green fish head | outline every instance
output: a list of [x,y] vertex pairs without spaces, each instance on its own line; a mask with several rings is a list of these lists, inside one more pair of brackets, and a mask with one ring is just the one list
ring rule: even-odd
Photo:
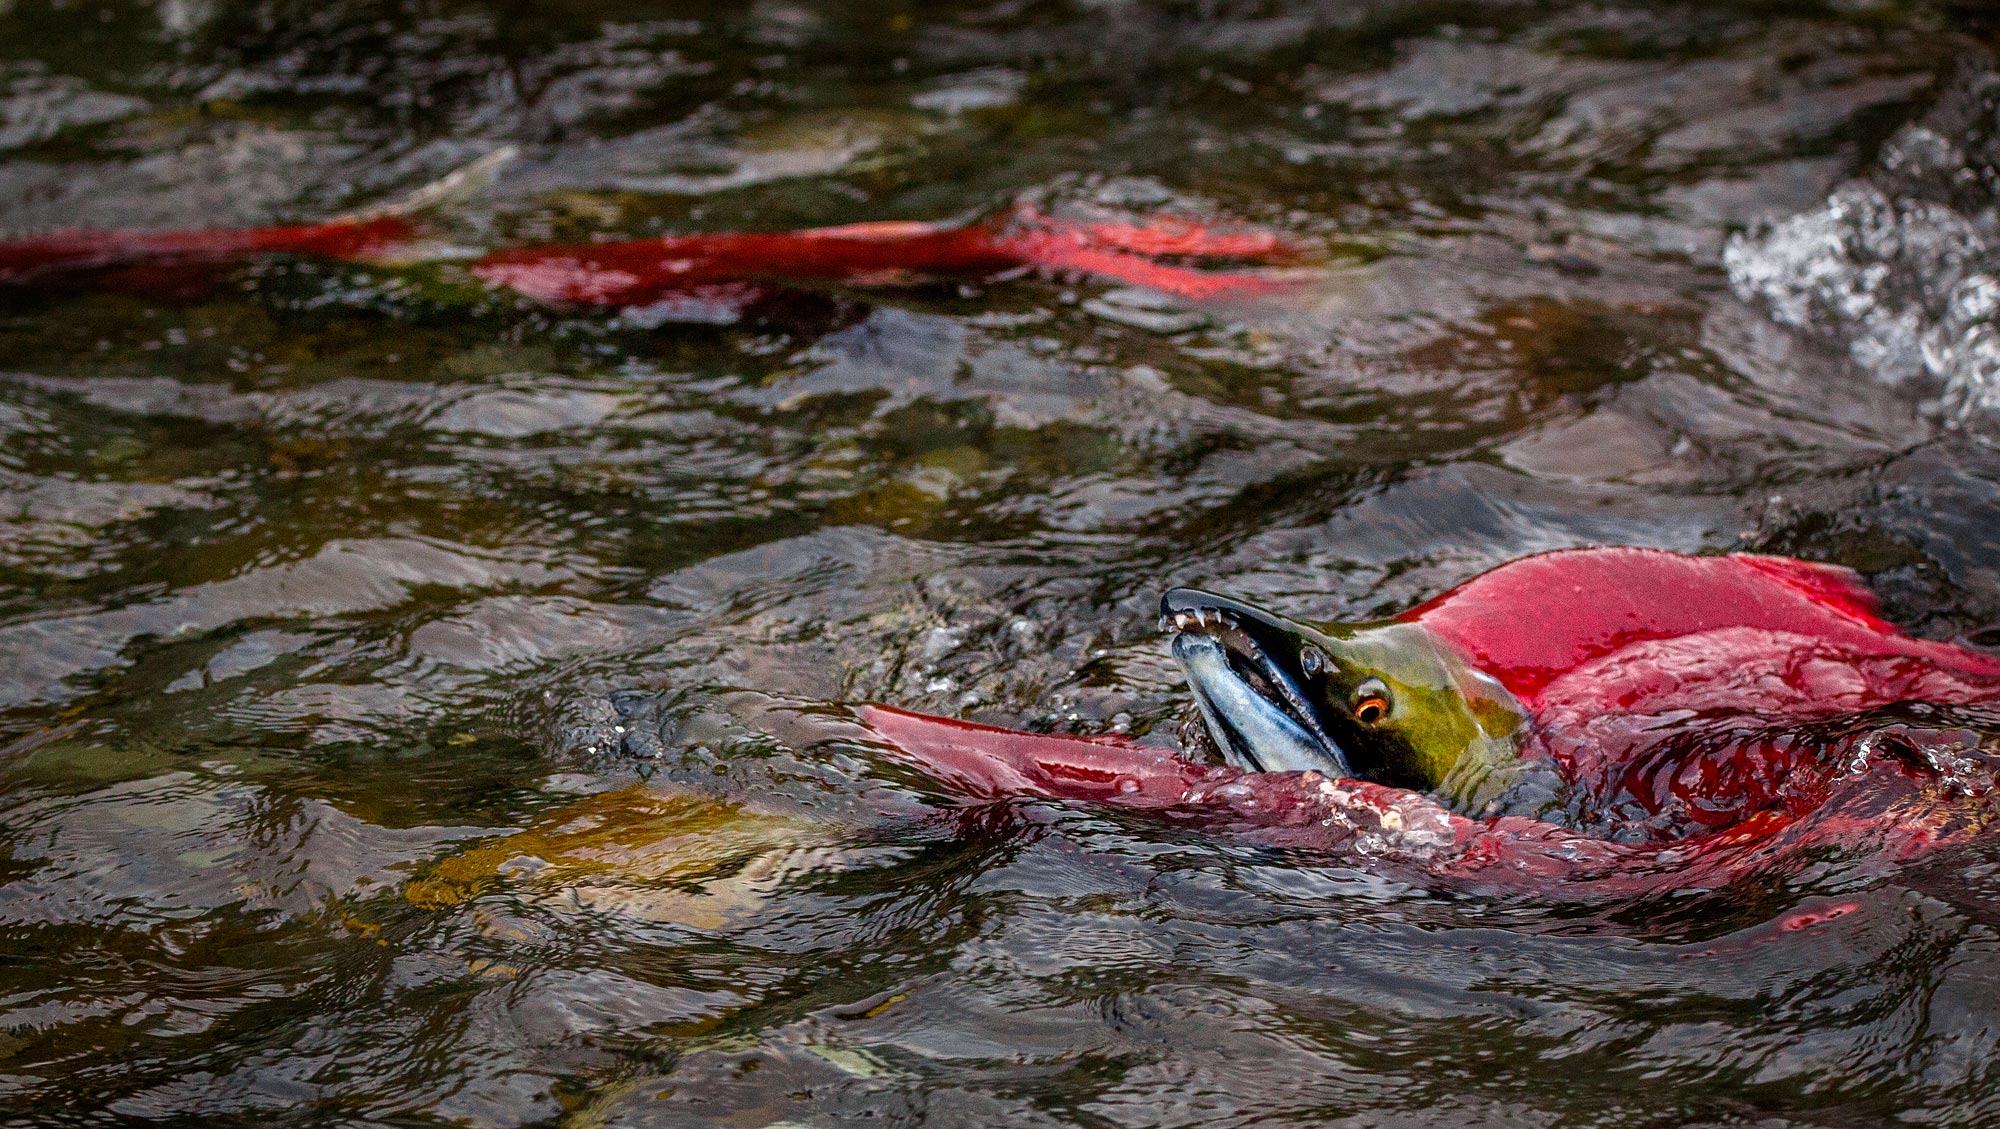
[[1172,633],[1171,652],[1189,682],[1208,735],[1227,762],[1250,771],[1315,771],[1431,793],[1462,813],[1490,812],[1518,782],[1519,740],[1527,713],[1500,682],[1472,666],[1419,623],[1315,624],[1291,619],[1238,600],[1190,588],[1174,588],[1162,597],[1162,629]]

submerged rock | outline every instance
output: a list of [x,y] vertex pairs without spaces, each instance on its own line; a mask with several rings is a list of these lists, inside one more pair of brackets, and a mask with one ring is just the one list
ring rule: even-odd
[[499,892],[566,912],[604,912],[700,930],[721,929],[756,912],[790,875],[827,866],[837,860],[835,825],[756,810],[744,804],[683,790],[638,785],[592,795],[551,812],[520,832],[479,843],[463,853],[439,861],[403,888],[407,901],[428,909],[453,908]]

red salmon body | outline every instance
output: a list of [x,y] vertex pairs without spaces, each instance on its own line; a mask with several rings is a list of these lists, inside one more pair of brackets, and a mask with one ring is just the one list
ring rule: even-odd
[[2000,659],[1953,644],[1911,638],[1880,617],[1874,595],[1847,569],[1766,556],[1691,557],[1654,550],[1614,548],[1550,553],[1506,564],[1397,617],[1419,624],[1507,687],[1530,712],[1521,755],[1555,761],[1574,793],[1562,820],[1465,818],[1421,793],[1311,773],[1256,773],[1199,764],[1131,742],[1024,734],[871,707],[863,719],[886,745],[969,798],[1037,796],[1113,804],[1225,829],[1261,842],[1367,856],[1436,875],[1503,883],[1560,881],[1598,892],[1719,885],[1808,847],[1831,846],[1903,857],[1981,829],[1995,814],[1980,732],[1961,724],[1966,712],[2000,704]]
[[[544,302],[575,306],[634,307],[686,296],[733,308],[749,306],[768,287],[830,286],[881,287],[947,279],[981,279],[1033,267],[1135,284],[1195,300],[1269,293],[1280,284],[1264,276],[1158,262],[1157,258],[1224,258],[1264,263],[1295,262],[1300,252],[1275,235],[1262,232],[1227,233],[1167,216],[1136,223],[1070,222],[1021,208],[998,220],[951,226],[909,221],[875,222],[789,232],[697,234],[634,240],[493,250],[469,265],[482,282]],[[172,231],[65,231],[0,243],[0,283],[143,268],[158,283],[160,270],[194,270],[278,253],[359,261],[415,244],[416,227],[404,216],[389,215],[303,226]]]
[[1880,617],[1877,601],[1855,573],[1838,567],[1767,556],[1690,557],[1654,550],[1621,548],[1549,553],[1504,565],[1398,617],[1422,624],[1512,691],[1530,711],[1534,723],[1522,755],[1551,758],[1573,789],[1572,817],[1596,830],[1661,841],[1728,828],[1756,815],[1797,820],[1824,803],[1873,729],[1839,722],[1906,703],[1959,706],[2000,701],[2000,659],[1947,643],[1911,638]]
[[1155,262],[1149,256],[1229,257],[1269,262],[1290,260],[1295,252],[1267,233],[1217,234],[1201,226],[1160,219],[1145,225],[1068,223],[1023,210],[1009,221],[948,227],[899,220],[779,233],[721,233],[571,246],[533,247],[494,252],[471,265],[475,276],[545,302],[578,305],[639,306],[686,293],[722,294],[743,284],[876,286],[990,276],[1037,266],[1128,282],[1195,299],[1267,292],[1276,284],[1260,276],[1206,271]]
[[[1505,686],[1530,709],[1556,703],[1572,708],[1636,708],[1693,690],[1693,683],[1720,672],[1688,677],[1686,663],[1707,658],[1719,665],[1755,664],[1761,671],[1798,653],[1838,662],[1881,661],[1878,678],[1826,688],[1829,708],[1862,708],[1910,698],[1924,671],[1981,678],[2000,676],[2000,660],[1948,644],[1910,638],[1879,617],[1877,599],[1851,570],[1785,558],[1742,554],[1702,558],[1637,547],[1550,552],[1502,565],[1396,618],[1424,625]],[[1767,704],[1736,699],[1742,706],[1792,704],[1782,693]],[[1738,685],[1731,692],[1755,694],[1756,687]]]
[[410,221],[396,216],[369,219],[336,221],[313,225],[258,228],[169,231],[59,231],[0,244],[0,283],[17,282],[57,274],[103,271],[131,267],[199,266],[233,262],[265,254],[294,254],[353,260],[379,254],[406,242],[414,236]]

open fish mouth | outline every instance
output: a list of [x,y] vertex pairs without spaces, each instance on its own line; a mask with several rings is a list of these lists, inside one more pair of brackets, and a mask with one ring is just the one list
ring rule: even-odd
[[1301,688],[1301,676],[1292,666],[1298,648],[1281,620],[1242,603],[1192,589],[1171,589],[1162,599],[1161,630],[1172,632],[1171,653],[1187,679],[1208,732],[1229,764],[1254,772],[1317,771],[1342,778],[1353,775],[1346,753],[1328,734]]

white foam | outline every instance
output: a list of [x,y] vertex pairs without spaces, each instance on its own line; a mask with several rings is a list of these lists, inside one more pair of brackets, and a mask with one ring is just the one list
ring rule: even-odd
[[1859,367],[1889,385],[1908,386],[1924,395],[1947,421],[1966,424],[2000,414],[2000,239],[1995,236],[1994,200],[1981,200],[1977,188],[1995,175],[1982,145],[1961,145],[1927,124],[1908,126],[1886,145],[1876,174],[1838,186],[1820,207],[1730,239],[1722,257],[1736,294],[1762,305],[1774,320],[1843,345]]

